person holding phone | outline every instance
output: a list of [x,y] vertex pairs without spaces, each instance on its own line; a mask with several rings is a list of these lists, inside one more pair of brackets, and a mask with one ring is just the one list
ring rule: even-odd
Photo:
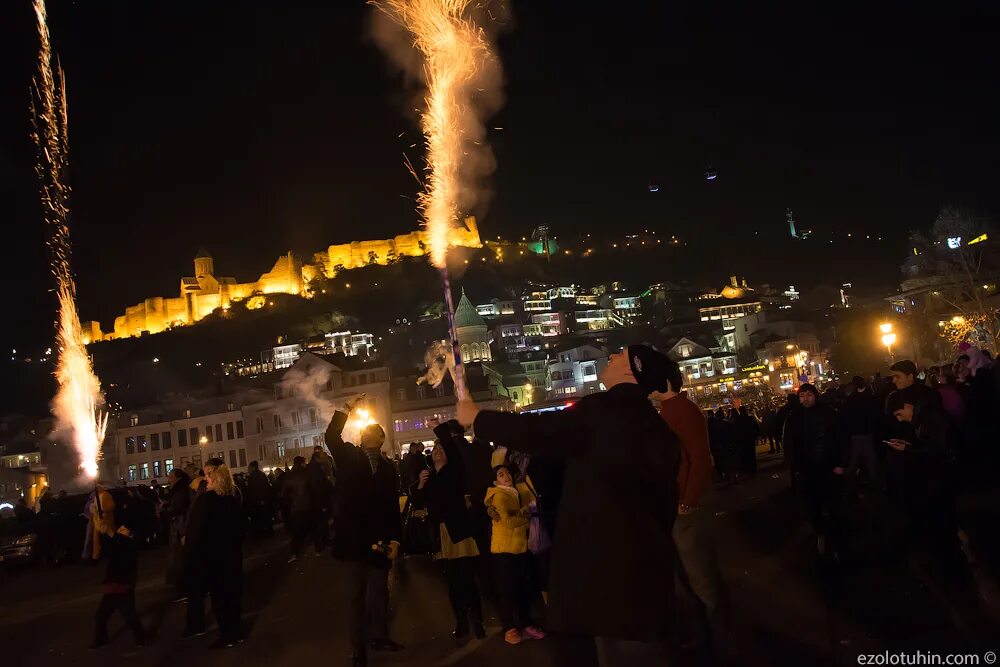
[[890,411],[897,421],[911,427],[913,436],[904,438],[895,437],[885,440],[890,465],[900,473],[898,482],[893,488],[893,494],[907,518],[907,535],[915,545],[925,547],[933,558],[946,567],[961,564],[959,545],[952,465],[955,435],[938,397],[932,393],[903,391],[890,394],[888,401]]

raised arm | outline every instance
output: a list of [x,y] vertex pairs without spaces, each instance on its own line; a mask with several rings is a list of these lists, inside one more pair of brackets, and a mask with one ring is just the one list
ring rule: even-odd
[[479,412],[474,421],[474,430],[479,437],[510,449],[530,454],[539,454],[565,458],[581,451],[588,439],[584,407],[581,403],[573,408],[555,412],[532,414],[518,414],[485,410]]

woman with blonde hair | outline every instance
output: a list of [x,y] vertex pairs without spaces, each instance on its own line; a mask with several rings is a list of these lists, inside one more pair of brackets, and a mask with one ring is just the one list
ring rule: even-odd
[[242,561],[242,543],[244,519],[234,479],[228,466],[222,464],[208,472],[206,492],[196,498],[188,521],[185,547],[188,582],[190,587],[187,626],[184,636],[205,634],[204,601],[205,595],[210,595],[220,634],[219,639],[211,648],[229,648],[242,640],[241,617],[241,602],[243,582]]

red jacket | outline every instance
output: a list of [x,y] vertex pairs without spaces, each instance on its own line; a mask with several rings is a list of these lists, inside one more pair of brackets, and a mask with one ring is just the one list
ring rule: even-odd
[[680,441],[680,465],[678,473],[678,495],[680,504],[697,507],[711,480],[712,464],[706,418],[698,406],[684,396],[678,395],[661,402],[660,414]]

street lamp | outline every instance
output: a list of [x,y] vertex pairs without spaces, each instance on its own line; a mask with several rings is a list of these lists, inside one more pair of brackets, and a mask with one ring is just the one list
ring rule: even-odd
[[894,356],[892,348],[897,339],[897,335],[893,331],[893,325],[890,323],[881,323],[879,327],[882,334],[881,339],[882,344],[886,347],[888,353],[891,361],[894,361]]

